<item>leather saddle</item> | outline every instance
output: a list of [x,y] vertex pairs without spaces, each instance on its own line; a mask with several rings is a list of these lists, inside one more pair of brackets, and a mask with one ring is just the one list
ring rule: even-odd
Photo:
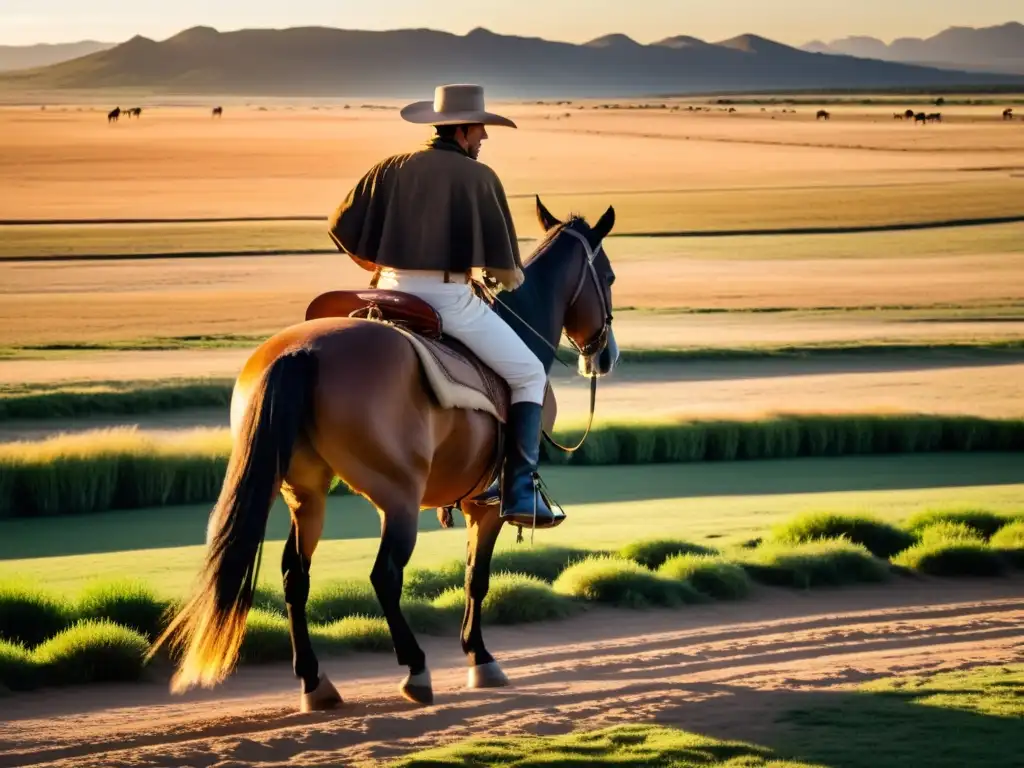
[[[511,393],[507,382],[457,340],[444,334],[442,319],[429,303],[412,294],[384,289],[330,291],[317,297],[307,307],[305,319],[310,320],[329,317],[352,317],[387,323],[416,336],[420,345],[428,351],[444,379],[429,376],[435,396],[453,406],[473,407],[484,396],[500,422],[507,422]],[[417,349],[425,366],[430,364]],[[445,379],[453,386],[446,386]]]

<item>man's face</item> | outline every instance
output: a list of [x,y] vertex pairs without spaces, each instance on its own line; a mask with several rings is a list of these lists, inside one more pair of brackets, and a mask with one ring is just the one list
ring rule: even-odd
[[474,159],[478,158],[480,151],[482,142],[488,138],[485,126],[481,124],[475,124],[468,127],[465,131],[465,142],[464,147],[469,155]]

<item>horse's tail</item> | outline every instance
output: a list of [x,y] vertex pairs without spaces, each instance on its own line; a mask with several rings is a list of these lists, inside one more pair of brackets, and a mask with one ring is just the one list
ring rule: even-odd
[[231,453],[220,496],[210,516],[206,557],[193,595],[149,650],[148,660],[166,640],[180,656],[171,683],[171,691],[179,694],[198,684],[209,688],[223,681],[232,670],[245,633],[246,619],[251,607],[258,574],[260,556],[270,508],[289,465],[294,444],[304,426],[309,409],[316,368],[315,353],[305,347],[281,356],[265,371],[252,394],[241,423],[238,439]]

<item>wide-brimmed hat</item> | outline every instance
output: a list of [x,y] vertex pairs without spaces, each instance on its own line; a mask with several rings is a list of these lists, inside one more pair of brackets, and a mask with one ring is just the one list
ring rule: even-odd
[[495,125],[516,128],[516,124],[511,119],[486,111],[483,86],[468,84],[449,84],[436,87],[433,101],[419,101],[408,105],[401,110],[401,117],[411,123],[431,125],[449,125],[474,124]]

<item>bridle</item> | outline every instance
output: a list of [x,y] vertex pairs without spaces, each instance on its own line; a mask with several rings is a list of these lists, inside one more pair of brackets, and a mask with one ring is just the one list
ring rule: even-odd
[[603,250],[603,244],[599,244],[595,250],[584,235],[566,226],[562,231],[578,239],[584,247],[586,256],[576,288],[573,293],[569,303],[569,309],[573,309],[581,294],[588,275],[590,276],[601,303],[601,307],[604,318],[602,326],[593,338],[582,345],[578,345],[567,335],[568,341],[581,357],[591,357],[605,348],[610,331],[613,317],[607,298],[598,278],[594,264],[595,257]]
[[[589,274],[600,300],[604,317],[602,327],[593,338],[578,346],[575,341],[566,334],[569,343],[577,352],[581,358],[589,358],[599,353],[605,348],[610,334],[613,317],[609,303],[594,267],[594,260],[603,247],[600,243],[596,249],[592,247],[586,236],[564,225],[558,234],[567,233],[579,240],[583,247],[586,255],[576,287],[566,310],[573,310],[581,294]],[[577,452],[583,445],[591,430],[596,408],[597,374],[590,373],[591,386],[588,424],[579,442],[571,448],[562,445],[556,441],[543,429],[543,436],[549,443],[563,452],[571,454]],[[501,302],[506,309],[555,352],[555,359],[567,367],[572,367],[558,357],[558,350],[553,345],[506,304]],[[495,295],[494,300],[499,301],[499,297]]]

